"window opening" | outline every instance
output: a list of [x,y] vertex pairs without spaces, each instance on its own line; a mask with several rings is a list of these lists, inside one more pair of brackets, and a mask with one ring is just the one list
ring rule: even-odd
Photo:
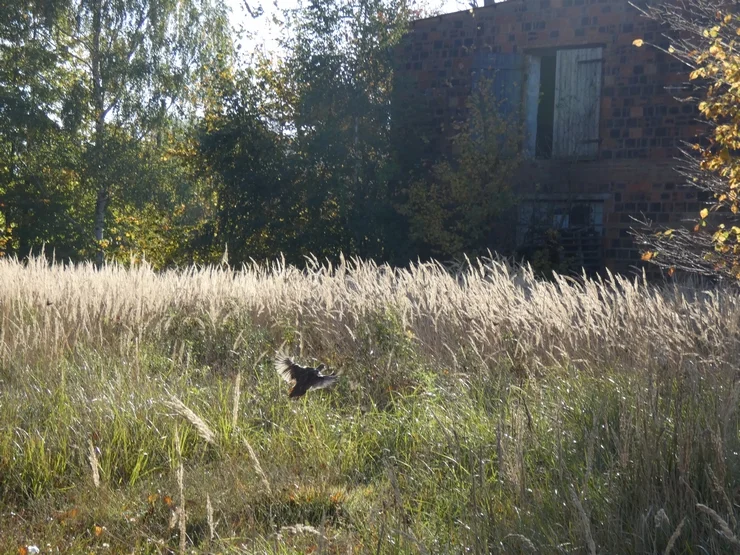
[[537,113],[536,144],[536,157],[541,158],[551,158],[552,152],[554,127],[555,99],[556,58],[554,54],[549,56],[542,56],[540,60],[540,77],[539,90],[540,92]]

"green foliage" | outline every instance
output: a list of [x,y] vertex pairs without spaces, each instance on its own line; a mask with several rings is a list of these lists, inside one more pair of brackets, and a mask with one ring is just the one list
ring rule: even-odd
[[393,164],[390,148],[390,110],[392,86],[392,50],[405,32],[410,13],[408,0],[356,0],[351,2],[324,2],[288,16],[287,27],[289,39],[284,43],[289,52],[281,73],[295,99],[294,114],[296,163],[299,173],[298,186],[302,193],[301,205],[306,211],[305,217],[309,223],[304,244],[306,249],[315,254],[337,254],[339,250],[365,257],[387,258],[393,254],[397,220],[391,205]]
[[293,196],[292,177],[293,170],[288,152],[290,141],[272,128],[262,115],[258,94],[252,82],[252,73],[247,73],[234,83],[222,83],[220,102],[207,112],[199,131],[197,148],[209,171],[218,176],[214,183],[217,211],[215,215],[217,234],[213,239],[218,247],[228,246],[230,262],[237,263],[251,259],[265,259],[282,250],[293,254],[299,247],[294,243],[301,227],[297,226],[299,207]]
[[21,252],[27,254],[32,248],[38,252],[44,242],[52,243],[61,257],[70,255],[81,242],[84,230],[75,213],[86,202],[80,190],[79,170],[82,164],[82,151],[73,132],[67,126],[59,125],[58,109],[64,98],[73,93],[69,69],[60,64],[59,55],[48,43],[54,24],[63,5],[59,3],[38,3],[32,12],[24,2],[9,2],[4,5],[0,19],[0,254]]
[[414,181],[408,188],[408,199],[403,209],[409,218],[412,238],[436,257],[459,257],[463,255],[478,256],[502,243],[496,240],[496,225],[502,230],[500,217],[514,205],[515,197],[511,185],[521,158],[522,129],[517,114],[502,116],[499,107],[500,101],[492,96],[490,81],[482,80],[480,86],[468,101],[468,117],[460,124],[452,142],[453,154],[433,166],[430,177]]
[[513,145],[515,134],[500,122],[492,122],[486,109],[472,108],[481,126],[457,137],[456,155],[407,187],[409,179],[399,168],[415,154],[401,151],[391,142],[393,53],[407,29],[410,18],[421,13],[413,0],[360,0],[311,3],[285,12],[281,27],[282,60],[260,55],[246,66],[237,62],[223,0],[126,0],[114,3],[97,0],[27,3],[11,0],[0,18],[0,256],[44,251],[61,259],[129,262],[145,259],[157,269],[192,262],[217,262],[227,249],[230,263],[269,259],[282,252],[290,262],[300,262],[310,253],[335,260],[344,253],[404,264],[415,253],[446,255],[481,252],[491,246],[491,229],[511,199],[504,184],[515,159],[487,133],[506,132]]
[[252,258],[263,259],[282,251],[290,261],[299,261],[308,253],[335,258],[342,252],[387,259],[394,255],[399,218],[392,205],[394,168],[390,147],[390,98],[392,83],[392,49],[406,28],[409,12],[406,0],[360,0],[353,2],[323,2],[287,12],[283,28],[285,58],[277,63],[264,58],[232,84],[225,83],[220,103],[214,104],[202,127],[198,145],[207,165],[218,178],[217,244],[228,243],[231,260],[238,262]]
[[[126,259],[133,255],[147,257],[159,265],[196,258],[183,251],[183,246],[197,234],[210,210],[208,194],[189,170],[186,160],[188,126],[211,94],[210,74],[224,72],[231,64],[231,45],[225,11],[221,1],[197,0],[182,3],[135,0],[113,3],[96,0],[73,0],[68,2],[10,3],[0,24],[0,253],[26,256],[31,248],[38,252],[44,243],[60,257],[79,258],[95,255]],[[198,204],[196,211],[172,207]]]
[[552,229],[544,230],[544,246],[535,250],[528,252],[520,252],[519,255],[524,255],[524,259],[530,264],[534,273],[545,278],[549,278],[553,276],[553,272],[561,275],[565,275],[571,272],[580,270],[565,259],[560,240],[560,235],[558,230]]

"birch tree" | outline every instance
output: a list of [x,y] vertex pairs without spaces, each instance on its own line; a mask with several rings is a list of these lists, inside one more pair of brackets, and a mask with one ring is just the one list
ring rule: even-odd
[[225,9],[222,3],[203,0],[69,0],[57,22],[52,48],[62,56],[75,83],[77,110],[82,116],[80,125],[86,146],[85,165],[81,175],[85,188],[93,197],[92,230],[98,264],[102,264],[107,241],[105,231],[111,204],[141,192],[136,186],[146,182],[137,163],[142,157],[137,150],[142,144],[160,145],[172,120],[194,114],[202,102],[209,74],[227,71],[230,65],[231,48]]

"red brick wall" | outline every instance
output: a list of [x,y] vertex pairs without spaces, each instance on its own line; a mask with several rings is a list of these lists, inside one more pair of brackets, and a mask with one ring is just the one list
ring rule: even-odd
[[551,160],[532,162],[524,165],[521,172],[519,190],[523,193],[531,192],[533,184],[539,185],[539,193],[569,193],[573,195],[604,195],[604,229],[603,250],[605,265],[612,271],[629,272],[640,266],[639,253],[635,248],[629,231],[636,226],[635,217],[644,217],[662,226],[667,225],[675,226],[690,218],[696,218],[701,207],[697,197],[697,190],[679,185],[681,179],[673,170],[674,160],[668,159],[645,159],[599,160],[573,164]]
[[564,163],[551,160],[526,162],[519,186],[524,193],[534,184],[552,192],[605,195],[605,232],[603,248],[607,267],[615,271],[627,271],[640,260],[627,231],[634,224],[630,218],[642,212],[661,224],[674,224],[696,215],[699,209],[695,190],[677,185],[682,182],[672,169],[681,143],[698,134],[695,105],[676,101],[666,86],[679,86],[687,81],[687,69],[672,58],[648,46],[637,48],[631,43],[637,38],[667,46],[658,24],[641,16],[626,0],[511,0],[491,6],[416,21],[396,52],[396,81],[395,88],[396,137],[406,151],[420,160],[434,160],[447,151],[447,139],[453,123],[465,117],[464,105],[472,87],[472,61],[477,52],[526,53],[528,49],[601,45],[604,50],[599,152],[597,161],[572,163],[567,166],[568,180],[563,180]]

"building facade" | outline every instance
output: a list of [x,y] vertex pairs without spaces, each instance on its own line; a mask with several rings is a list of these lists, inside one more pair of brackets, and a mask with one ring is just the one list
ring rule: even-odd
[[541,228],[557,228],[565,254],[590,270],[605,268],[626,273],[640,266],[640,257],[629,232],[640,216],[662,225],[678,226],[695,216],[701,208],[696,189],[686,187],[675,170],[681,147],[701,132],[695,104],[677,101],[688,87],[688,68],[655,48],[633,46],[635,38],[667,48],[668,41],[657,23],[644,17],[628,0],[510,0],[478,8],[415,21],[395,54],[395,137],[420,160],[434,160],[448,152],[454,123],[466,117],[466,103],[481,76],[489,78],[495,95],[504,101],[501,110],[517,114],[525,135],[521,148],[526,158],[513,185],[519,199],[514,232],[506,239],[521,248],[542,243]]

